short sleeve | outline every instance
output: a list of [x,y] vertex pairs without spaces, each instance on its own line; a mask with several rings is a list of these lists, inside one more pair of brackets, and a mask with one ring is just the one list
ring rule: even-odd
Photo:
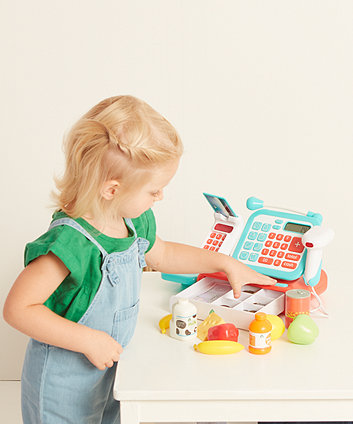
[[72,242],[73,238],[76,234],[71,234],[74,229],[66,227],[56,227],[51,229],[34,241],[27,244],[25,248],[24,257],[24,265],[26,266],[35,259],[43,255],[47,255],[50,251],[57,256],[65,265],[71,273],[73,273],[82,267],[77,256],[78,247],[77,244],[77,237],[74,244]]

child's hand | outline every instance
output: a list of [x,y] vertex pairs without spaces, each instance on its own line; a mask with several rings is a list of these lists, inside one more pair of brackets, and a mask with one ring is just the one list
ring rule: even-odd
[[107,366],[109,368],[113,366],[114,362],[118,361],[123,350],[122,346],[113,338],[109,335],[103,331],[92,330],[87,345],[86,351],[83,352],[89,361],[96,367],[100,370],[104,370]]
[[253,270],[241,262],[231,258],[233,260],[225,271],[227,275],[229,281],[233,289],[233,293],[235,298],[239,297],[241,293],[241,289],[243,285],[250,283],[262,285],[274,285],[276,282],[276,280],[270,277],[261,274]]

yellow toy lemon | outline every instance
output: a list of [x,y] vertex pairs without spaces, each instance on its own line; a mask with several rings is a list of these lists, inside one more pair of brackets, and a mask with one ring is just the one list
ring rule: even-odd
[[266,318],[272,325],[271,335],[271,339],[272,341],[277,339],[283,334],[285,330],[285,326],[283,321],[279,316],[270,314],[266,314]]

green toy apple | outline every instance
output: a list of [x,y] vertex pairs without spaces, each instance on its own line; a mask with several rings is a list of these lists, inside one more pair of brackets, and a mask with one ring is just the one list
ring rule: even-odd
[[293,321],[290,325],[288,329],[287,335],[289,340],[293,343],[300,344],[304,345],[313,343],[319,333],[318,327],[311,317],[305,314],[299,314]]

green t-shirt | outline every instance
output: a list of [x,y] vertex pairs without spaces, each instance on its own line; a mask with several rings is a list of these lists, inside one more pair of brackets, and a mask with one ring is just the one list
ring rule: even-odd
[[[25,267],[33,260],[41,255],[45,255],[52,251],[65,265],[69,269],[70,273],[51,295],[44,304],[57,314],[75,322],[79,321],[92,301],[99,287],[102,278],[101,269],[101,254],[98,247],[77,230],[67,225],[61,225],[49,230],[33,242],[26,244],[24,259]],[[81,217],[74,220],[91,234],[102,247],[109,253],[127,250],[135,240],[133,230],[128,227],[129,232],[128,237],[120,239],[107,236],[99,232]],[[132,219],[138,237],[146,238],[150,242],[147,252],[153,246],[156,236],[156,225],[154,215],[150,208],[138,218]],[[63,211],[53,213],[53,220],[68,217]]]

